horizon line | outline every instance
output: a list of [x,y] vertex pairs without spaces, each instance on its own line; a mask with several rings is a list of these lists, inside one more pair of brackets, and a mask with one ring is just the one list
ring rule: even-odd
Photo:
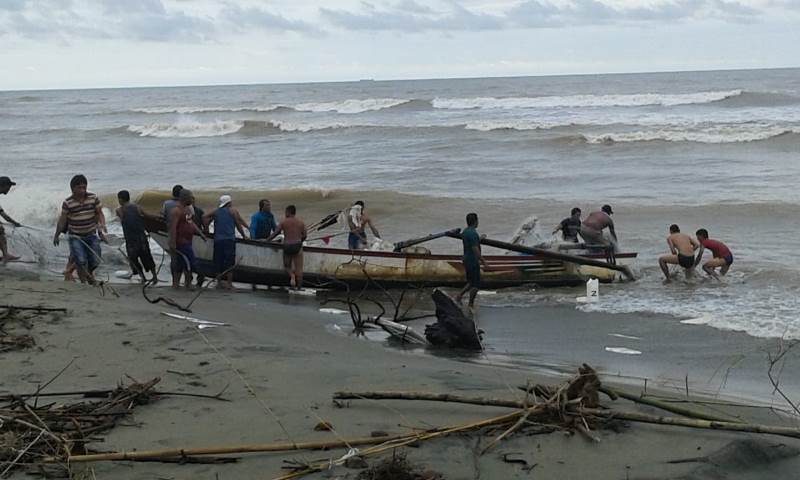
[[800,66],[784,66],[780,67],[738,68],[714,69],[703,69],[615,72],[571,73],[555,73],[532,75],[467,76],[438,77],[390,78],[382,79],[366,78],[347,80],[272,82],[218,83],[194,84],[181,84],[109,86],[97,86],[64,88],[54,87],[50,88],[12,89],[0,89],[0,93],[27,92],[46,92],[92,90],[123,90],[169,88],[194,88],[250,86],[273,85],[277,86],[296,85],[337,84],[368,82],[408,82],[431,81],[464,80],[536,78],[559,77],[598,76],[651,75],[675,73],[692,73],[735,72],[786,70],[800,69]]

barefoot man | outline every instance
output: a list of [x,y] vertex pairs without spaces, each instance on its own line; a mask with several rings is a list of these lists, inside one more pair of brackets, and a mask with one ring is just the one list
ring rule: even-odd
[[720,275],[726,275],[733,261],[733,256],[729,248],[723,242],[709,238],[708,230],[702,228],[696,231],[697,240],[700,244],[700,249],[696,259],[696,265],[700,263],[705,249],[711,250],[714,258],[703,264],[703,270],[710,276],[719,280],[719,277],[716,272],[716,268],[721,268]]
[[280,223],[275,231],[268,237],[267,242],[272,241],[279,233],[284,233],[283,248],[283,259],[284,267],[289,275],[290,279],[290,288],[295,289],[302,288],[303,282],[303,251],[302,253],[303,242],[307,236],[306,226],[302,220],[296,216],[296,206],[290,205],[285,208],[285,218]]
[[[0,226],[0,253],[2,253],[2,262],[4,264],[10,261],[18,260],[20,258],[9,253],[4,229],[1,223]],[[0,194],[7,195],[13,185],[17,185],[8,176],[2,176],[0,179]],[[20,227],[21,224],[12,219],[3,209],[0,205],[0,216],[5,220],[15,227]]]
[[67,232],[70,252],[70,260],[75,264],[81,283],[94,284],[95,280],[93,274],[102,260],[101,255],[100,240],[105,241],[106,226],[101,201],[95,194],[87,191],[88,180],[84,175],[78,174],[71,179],[70,184],[72,195],[63,201],[61,212],[53,239],[53,244],[58,246],[62,232]]
[[185,276],[185,288],[192,290],[192,274],[197,271],[196,260],[193,249],[193,238],[195,234],[206,240],[200,228],[194,223],[194,212],[190,209],[195,197],[189,189],[182,189],[179,194],[179,203],[170,210],[168,226],[169,252],[171,256],[172,285],[174,289],[179,289],[181,276]]
[[676,224],[672,224],[669,228],[670,235],[667,238],[667,243],[670,250],[671,254],[664,255],[659,258],[659,265],[665,277],[665,284],[671,281],[667,264],[677,264],[684,268],[686,278],[691,277],[694,269],[695,263],[694,251],[701,247],[699,243],[688,235],[680,232],[680,227]]
[[464,295],[469,291],[469,298],[468,305],[470,309],[474,309],[474,302],[480,286],[480,269],[481,265],[488,266],[482,255],[480,244],[481,238],[477,231],[479,221],[476,213],[469,213],[466,217],[467,228],[463,230],[462,234],[463,252],[463,262],[467,283],[458,294],[455,299],[457,303],[461,303]]

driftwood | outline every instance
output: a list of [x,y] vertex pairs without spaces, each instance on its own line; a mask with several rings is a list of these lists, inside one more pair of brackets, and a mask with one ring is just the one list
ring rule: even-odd
[[473,350],[483,350],[481,339],[474,320],[466,316],[459,305],[448,295],[439,289],[435,289],[432,295],[436,308],[437,323],[426,326],[425,336],[430,343],[435,346],[443,346],[453,348],[461,348]]
[[68,309],[64,308],[45,307],[39,306],[28,306],[6,305],[0,305],[0,309],[20,311],[50,312],[55,312],[66,313]]
[[35,402],[31,405],[23,399],[16,398],[6,405],[0,405],[0,457],[5,473],[24,467],[36,468],[40,474],[45,459],[57,468],[44,471],[44,475],[69,476],[68,456],[77,453],[85,453],[85,444],[95,441],[94,435],[110,430],[122,419],[129,415],[137,405],[148,403],[154,399],[152,389],[160,380],[156,378],[144,384],[135,383],[113,390],[102,400],[65,405],[57,404],[38,406]]
[[470,397],[445,393],[414,392],[396,391],[338,391],[333,394],[333,399],[340,400],[366,399],[375,400],[415,400],[456,403],[509,408],[524,408],[523,402],[496,398],[476,397]]

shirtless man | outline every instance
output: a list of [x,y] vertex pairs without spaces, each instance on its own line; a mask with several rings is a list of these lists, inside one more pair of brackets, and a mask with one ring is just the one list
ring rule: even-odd
[[719,280],[719,276],[715,272],[716,268],[721,267],[720,273],[722,276],[726,275],[733,261],[733,256],[729,248],[722,241],[710,239],[707,229],[702,228],[696,231],[697,240],[701,246],[696,258],[696,265],[700,263],[705,249],[711,250],[714,258],[703,264],[703,270],[710,276]]
[[[611,217],[613,213],[611,206],[606,204],[602,206],[601,210],[593,212],[584,220],[580,228],[580,234],[584,241],[588,245],[601,245],[607,247],[611,247],[615,250],[618,242],[615,231],[614,223]],[[612,242],[604,237],[603,231],[607,227],[612,237]]]
[[350,231],[348,238],[348,247],[352,250],[356,250],[366,248],[367,244],[366,227],[368,226],[376,238],[381,239],[380,234],[374,225],[370,216],[365,212],[365,202],[358,200],[351,208],[347,218]]
[[302,253],[303,242],[307,236],[306,226],[302,220],[296,216],[296,206],[290,205],[285,208],[285,218],[280,223],[275,231],[267,238],[267,242],[272,241],[279,233],[284,233],[283,248],[283,262],[290,279],[290,288],[295,289],[302,288],[303,282],[303,251]]
[[677,264],[684,268],[687,279],[692,276],[695,264],[694,251],[701,247],[699,243],[688,235],[680,232],[679,226],[673,223],[669,228],[670,235],[666,238],[671,254],[664,255],[659,258],[659,265],[665,277],[665,284],[671,281],[667,264]]

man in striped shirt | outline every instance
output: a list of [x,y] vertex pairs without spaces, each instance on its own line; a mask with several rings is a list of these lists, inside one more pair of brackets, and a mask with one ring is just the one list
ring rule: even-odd
[[87,192],[88,181],[84,175],[75,175],[69,183],[73,194],[63,202],[61,213],[53,240],[54,245],[58,245],[60,234],[67,231],[70,250],[70,257],[77,267],[79,277],[82,283],[94,283],[93,271],[97,268],[101,260],[100,238],[105,241],[104,234],[106,230],[104,217],[100,200],[95,194]]

